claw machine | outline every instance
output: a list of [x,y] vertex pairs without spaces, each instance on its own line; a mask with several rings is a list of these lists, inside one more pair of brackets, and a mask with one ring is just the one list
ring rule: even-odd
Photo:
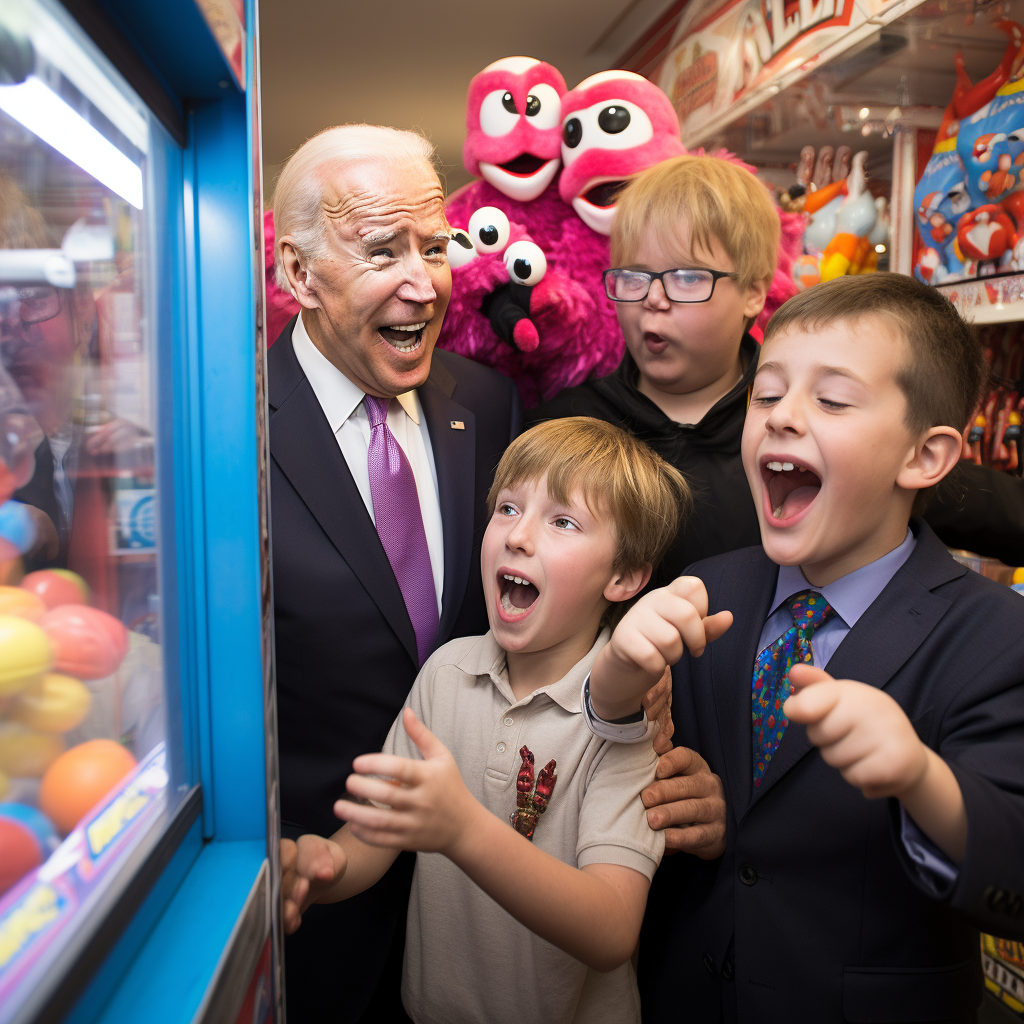
[[68,0],[3,0],[0,17],[0,1024],[212,1021],[258,1023],[283,1019],[276,890],[277,794],[267,511],[257,9],[255,0]]

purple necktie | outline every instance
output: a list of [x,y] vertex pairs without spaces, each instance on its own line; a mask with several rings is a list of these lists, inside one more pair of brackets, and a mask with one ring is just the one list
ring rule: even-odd
[[427,659],[437,638],[438,624],[437,597],[415,479],[410,463],[386,422],[389,400],[365,395],[364,401],[371,427],[368,455],[369,481],[376,529],[398,583],[416,635],[419,665]]

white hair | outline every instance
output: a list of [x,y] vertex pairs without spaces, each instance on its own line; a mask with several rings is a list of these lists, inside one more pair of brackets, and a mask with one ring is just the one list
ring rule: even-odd
[[326,217],[322,208],[324,183],[331,170],[340,165],[378,159],[397,164],[422,162],[434,170],[434,148],[428,140],[416,132],[365,124],[347,124],[326,129],[306,141],[290,158],[280,173],[274,190],[273,205],[275,228],[275,275],[278,285],[287,292],[292,289],[283,268],[281,239],[290,235],[296,250],[309,265],[327,256]]

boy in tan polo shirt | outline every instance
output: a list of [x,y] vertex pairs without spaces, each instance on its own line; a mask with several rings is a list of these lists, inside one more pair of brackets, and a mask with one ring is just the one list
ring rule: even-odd
[[334,812],[348,823],[329,840],[310,834],[282,844],[282,896],[285,927],[293,932],[309,904],[347,899],[376,883],[402,849],[419,851],[409,908],[402,992],[404,1005],[416,1024],[532,1021],[625,1024],[641,1020],[632,962],[650,882],[664,850],[663,835],[649,828],[639,792],[655,778],[656,758],[650,742],[633,745],[608,742],[591,734],[581,712],[581,689],[595,657],[609,639],[612,614],[639,593],[676,532],[691,495],[681,475],[643,444],[610,423],[574,417],[539,425],[513,442],[498,467],[489,498],[492,515],[482,543],[481,564],[490,628],[485,636],[453,640],[427,659],[381,753],[358,757],[346,788],[358,801],[338,800]]

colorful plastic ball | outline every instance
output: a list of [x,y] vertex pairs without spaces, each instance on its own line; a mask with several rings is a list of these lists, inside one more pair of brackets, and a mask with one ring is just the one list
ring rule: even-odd
[[4,893],[29,872],[40,865],[44,859],[43,849],[33,832],[20,822],[0,816],[0,894]]
[[53,650],[55,671],[80,679],[97,679],[105,677],[116,671],[128,650],[127,630],[121,622],[103,611],[79,604],[67,604],[50,610],[40,620],[39,625],[44,630]]
[[23,618],[11,615],[0,615],[0,697],[19,692],[51,668],[53,661],[53,651],[45,633],[40,626]]
[[63,737],[58,734],[38,731],[16,722],[0,721],[0,771],[10,776],[36,778],[43,776],[46,771],[66,749]]
[[77,727],[86,717],[91,707],[92,694],[78,679],[58,673],[46,673],[42,678],[31,684],[12,699],[7,711],[7,718],[42,732],[62,733]]
[[11,615],[37,622],[47,610],[46,605],[36,594],[17,586],[0,585],[0,615]]
[[32,548],[36,541],[37,532],[35,521],[28,506],[18,501],[10,500],[0,505],[0,534],[16,547],[20,553],[24,554]]
[[75,746],[56,759],[43,776],[39,793],[40,808],[64,835],[70,832],[81,819],[133,770],[136,764],[135,758],[124,747],[112,740],[97,739]]
[[48,609],[69,604],[88,604],[89,588],[81,576],[68,570],[48,569],[29,573],[21,581],[21,586],[40,597]]
[[20,823],[35,835],[45,855],[49,855],[58,846],[60,841],[55,828],[46,816],[39,810],[27,804],[16,802],[0,802],[0,819],[6,818]]

